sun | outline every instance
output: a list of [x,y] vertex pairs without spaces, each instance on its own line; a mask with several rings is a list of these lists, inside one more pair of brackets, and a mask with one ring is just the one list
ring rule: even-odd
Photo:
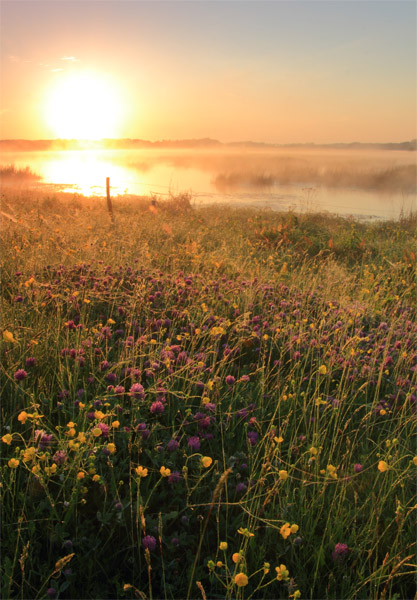
[[120,137],[121,125],[123,114],[123,104],[117,92],[117,86],[105,77],[91,72],[85,72],[66,75],[62,74],[62,78],[48,91],[45,103],[45,121],[53,136],[65,139],[96,139]]

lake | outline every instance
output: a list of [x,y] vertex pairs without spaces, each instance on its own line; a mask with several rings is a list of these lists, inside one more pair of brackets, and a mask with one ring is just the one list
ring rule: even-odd
[[417,209],[416,182],[416,153],[412,151],[387,150],[287,148],[260,149],[247,148],[179,150],[165,149],[32,151],[1,152],[1,165],[28,166],[42,177],[41,187],[82,194],[105,196],[106,177],[110,177],[111,195],[116,196],[122,194],[145,196],[154,195],[163,199],[171,194],[190,193],[194,205],[223,204],[238,206],[252,206],[276,210],[323,211],[362,218],[396,219]]

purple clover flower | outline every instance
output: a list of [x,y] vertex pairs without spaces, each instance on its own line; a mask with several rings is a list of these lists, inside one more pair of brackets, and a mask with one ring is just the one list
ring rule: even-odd
[[167,450],[171,452],[172,452],[176,451],[179,445],[179,443],[177,440],[173,439],[171,439],[168,443],[166,447]]
[[138,383],[134,383],[131,387],[129,393],[129,395],[133,398],[140,399],[144,399],[145,395],[143,386],[142,385]]
[[187,443],[191,450],[197,452],[200,450],[200,438],[197,436],[192,436],[188,438]]
[[153,551],[156,547],[156,541],[155,537],[148,535],[142,539],[142,546],[150,551]]
[[169,475],[168,479],[168,483],[171,484],[177,483],[181,481],[182,480],[182,476],[181,475],[178,471],[174,471]]
[[14,377],[16,381],[20,381],[24,380],[27,376],[27,372],[23,369],[19,369],[14,373]]
[[342,562],[345,556],[348,554],[349,550],[348,545],[343,543],[337,543],[335,546],[334,550],[332,553],[332,557],[335,562]]
[[247,435],[249,443],[253,446],[255,446],[257,442],[258,438],[258,433],[254,431],[249,431]]
[[151,404],[150,411],[154,414],[160,414],[164,412],[165,408],[164,409],[164,405],[160,400],[156,401]]

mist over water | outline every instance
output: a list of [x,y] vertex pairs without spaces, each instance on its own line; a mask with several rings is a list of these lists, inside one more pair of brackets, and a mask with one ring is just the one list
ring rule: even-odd
[[[347,149],[277,148],[263,150],[242,147],[238,149],[181,149],[85,150],[15,152],[2,152],[1,167],[12,164],[19,169],[28,166],[42,177],[41,187],[49,186],[61,191],[76,192],[86,195],[104,195],[106,177],[110,177],[112,195],[126,194],[144,196],[154,194],[163,198],[169,194],[190,193],[196,205],[212,203],[264,207],[276,210],[323,211],[347,215],[387,218],[396,218],[417,208],[416,193],[417,172],[415,151]],[[6,186],[11,181],[2,181]],[[18,185],[24,184],[15,179]]]

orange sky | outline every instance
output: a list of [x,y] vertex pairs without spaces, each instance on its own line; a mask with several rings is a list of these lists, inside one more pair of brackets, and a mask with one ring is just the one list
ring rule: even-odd
[[340,1],[212,2],[76,1],[1,0],[1,138],[76,138],[127,137],[153,140],[210,137],[224,141],[251,140],[282,143],[297,142],[405,141],[416,136],[416,4],[412,1]]

